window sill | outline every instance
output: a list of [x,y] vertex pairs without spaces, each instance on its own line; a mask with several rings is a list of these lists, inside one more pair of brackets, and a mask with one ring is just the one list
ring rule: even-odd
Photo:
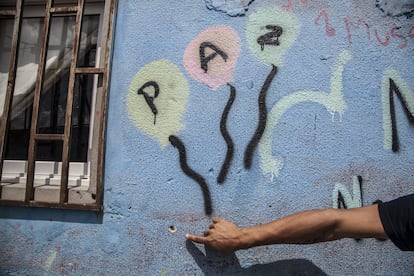
[[[40,185],[35,183],[34,187],[35,191],[34,202],[59,203],[60,191],[60,186],[54,185]],[[68,202],[70,204],[93,204],[96,202],[92,193],[88,191],[88,187],[84,186],[78,186],[74,187],[69,187]],[[14,184],[1,184],[2,192],[1,200],[18,201],[24,201],[25,192],[26,184],[22,183],[18,183]]]

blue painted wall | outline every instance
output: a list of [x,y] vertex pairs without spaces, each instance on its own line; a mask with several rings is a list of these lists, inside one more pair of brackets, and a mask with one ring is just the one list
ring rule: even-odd
[[[104,186],[104,212],[102,216],[83,212],[2,207],[0,213],[0,275],[189,275],[233,273],[262,275],[272,273],[279,275],[299,273],[338,275],[408,275],[414,273],[414,253],[401,252],[389,241],[345,239],[329,243],[302,246],[286,245],[265,246],[224,255],[185,241],[184,236],[188,232],[201,234],[211,221],[204,208],[205,200],[199,184],[184,173],[180,166],[178,150],[168,143],[161,145],[159,138],[174,133],[186,147],[188,165],[205,179],[211,194],[212,215],[223,217],[243,226],[261,223],[302,210],[332,207],[337,200],[334,190],[340,188],[348,206],[358,206],[360,194],[362,205],[367,205],[378,199],[388,200],[414,191],[414,126],[405,112],[403,105],[414,115],[414,20],[405,16],[393,17],[387,16],[375,6],[375,1],[283,1],[257,0],[251,3],[244,16],[234,17],[234,6],[213,9],[202,1],[141,1],[119,0],[110,92]],[[220,121],[230,93],[225,81],[215,91],[204,82],[196,80],[184,65],[184,51],[203,31],[218,25],[232,28],[241,40],[235,42],[240,47],[230,83],[236,88],[236,97],[228,115],[227,127],[234,143],[234,156],[225,182],[218,185],[216,179],[223,163],[227,148],[220,131]],[[268,122],[265,134],[270,136],[258,146],[270,146],[270,157],[281,165],[270,173],[264,169],[269,162],[256,148],[249,171],[243,166],[244,151],[255,131],[259,118],[258,95],[271,69],[270,57],[261,57],[261,51],[250,45],[248,28],[254,14],[261,20],[274,20],[265,12],[279,7],[279,19],[284,14],[293,21],[282,19],[281,24],[286,32],[280,37],[282,45],[291,28],[298,34],[281,57],[277,72],[267,91],[266,102],[267,111],[281,114],[273,125]],[[153,102],[159,109],[157,120],[169,122],[165,112],[182,115],[177,119],[183,128],[167,133],[153,124],[153,114],[141,95],[130,93],[146,79],[135,75],[160,59],[182,73],[171,80],[171,90],[181,96],[167,98],[167,103],[157,102],[168,89],[160,89],[160,98],[153,96]],[[390,78],[396,83],[402,95],[402,101],[393,92],[400,150],[391,150],[388,95]],[[144,76],[162,83],[165,75],[160,65]],[[140,114],[150,121],[154,129],[153,135],[137,121]],[[321,99],[336,90],[338,96],[328,103]],[[187,95],[172,86],[187,84]],[[220,67],[219,56],[209,65]],[[320,94],[322,98],[316,99],[311,93]],[[342,67],[340,74],[335,76],[335,70]],[[223,41],[224,48],[232,41]],[[278,47],[266,45],[266,50]],[[223,69],[229,63],[222,62]]]

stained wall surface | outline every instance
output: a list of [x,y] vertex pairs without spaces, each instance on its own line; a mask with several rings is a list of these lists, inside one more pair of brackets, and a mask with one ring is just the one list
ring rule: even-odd
[[188,233],[202,234],[213,216],[223,217],[241,226],[263,223],[302,210],[334,207],[347,208],[369,205],[378,200],[385,201],[414,192],[414,20],[407,11],[393,16],[384,12],[374,1],[259,0],[253,1],[193,1],[119,0],[112,67],[107,130],[103,214],[41,209],[0,208],[0,275],[212,275],[220,274],[275,275],[305,274],[318,275],[409,275],[414,272],[414,253],[400,251],[389,241],[347,239],[314,245],[282,245],[264,246],[225,255],[186,241],[184,235]]

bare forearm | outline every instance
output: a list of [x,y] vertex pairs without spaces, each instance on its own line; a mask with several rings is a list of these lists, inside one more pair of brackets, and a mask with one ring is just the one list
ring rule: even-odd
[[306,244],[331,240],[340,238],[336,230],[339,224],[336,211],[331,209],[325,210],[315,210],[302,212],[273,221],[269,223],[245,228],[242,229],[244,236],[241,240],[241,248],[246,248],[260,245],[288,243],[289,244]]
[[344,238],[387,238],[379,218],[377,206],[373,205],[365,207],[345,210],[335,209],[314,210],[302,212],[279,219],[266,224],[241,229],[245,234],[241,244],[244,248],[268,244],[307,244],[334,240]]

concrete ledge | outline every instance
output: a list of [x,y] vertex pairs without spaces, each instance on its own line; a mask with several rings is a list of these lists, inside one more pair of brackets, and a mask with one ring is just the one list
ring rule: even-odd
[[18,183],[16,184],[9,184],[1,185],[2,192],[1,195],[1,199],[5,200],[9,200],[24,201],[25,197],[26,184],[22,183]]

